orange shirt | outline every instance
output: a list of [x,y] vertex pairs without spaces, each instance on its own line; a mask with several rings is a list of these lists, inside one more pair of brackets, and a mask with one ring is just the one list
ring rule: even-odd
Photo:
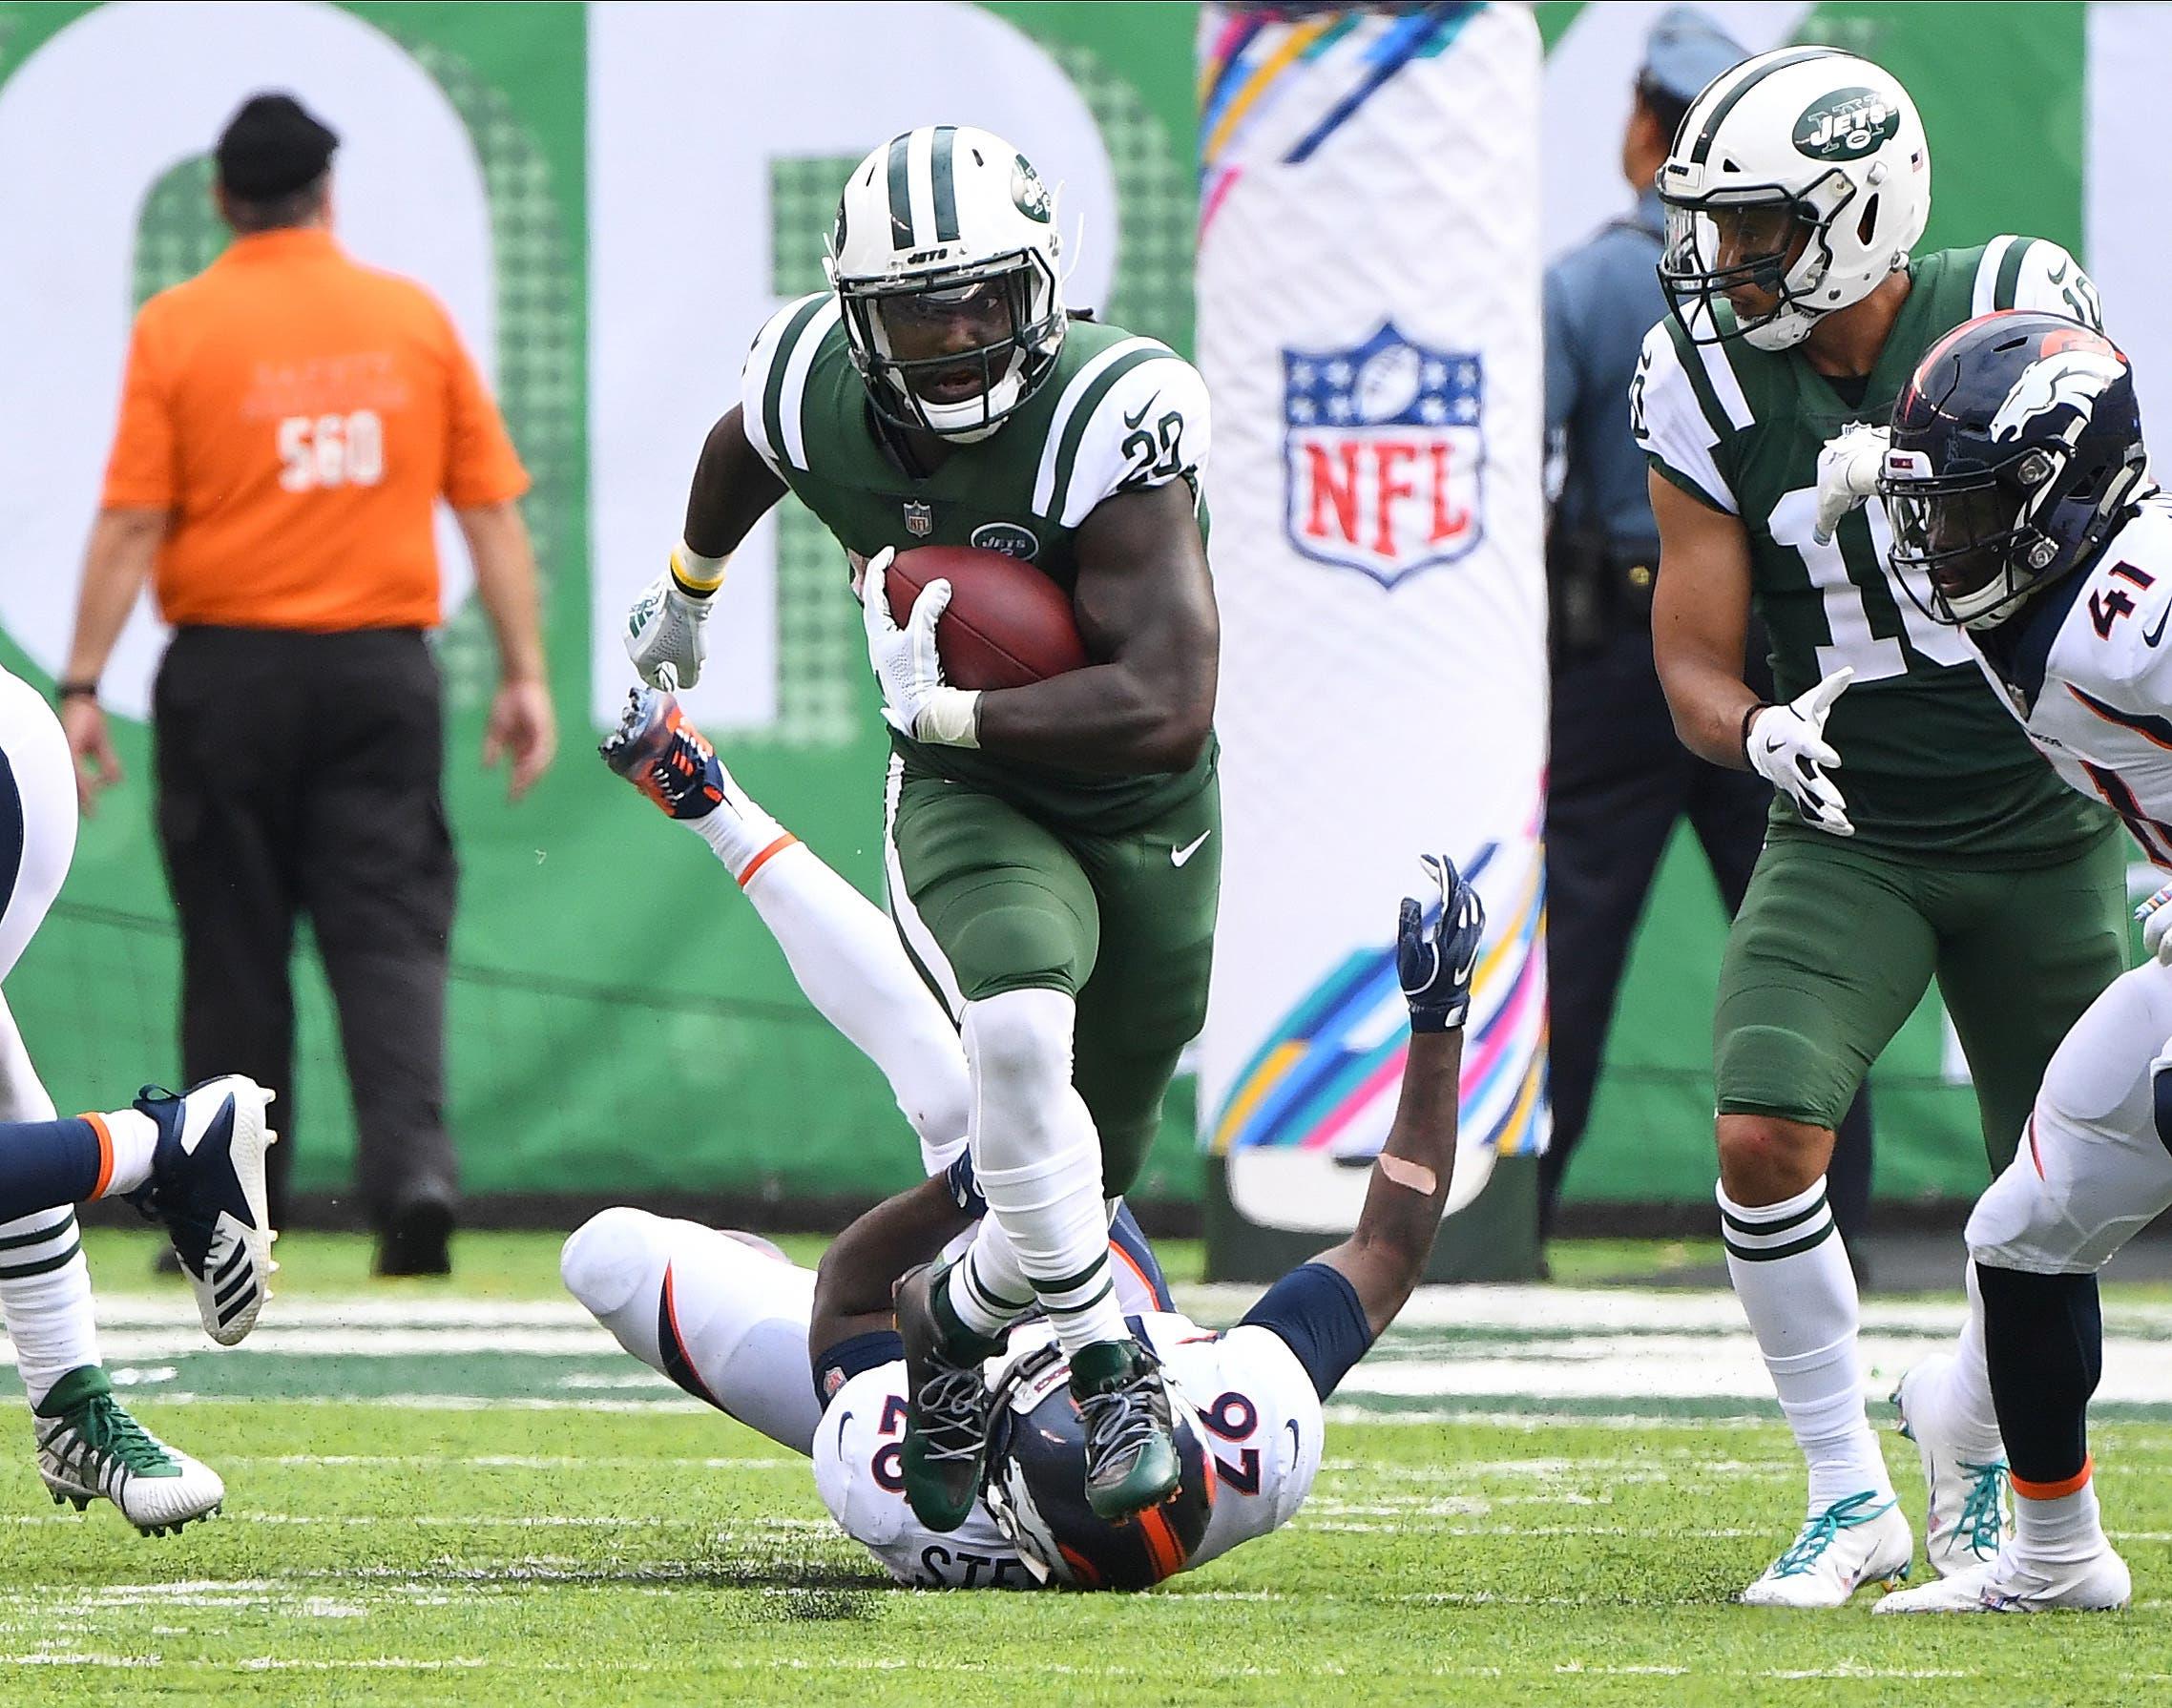
[[462,509],[515,499],[530,484],[498,413],[441,305],[417,283],[353,262],[323,229],[289,229],[239,238],[202,275],[152,298],[136,318],[119,420],[101,499],[107,509],[168,509],[173,519],[158,553],[153,585],[168,622],[320,631],[435,626],[442,615],[431,514],[438,496]]

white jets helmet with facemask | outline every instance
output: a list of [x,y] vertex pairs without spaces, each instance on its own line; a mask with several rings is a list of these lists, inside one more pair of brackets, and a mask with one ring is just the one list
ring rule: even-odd
[[[968,126],[936,125],[914,128],[874,150],[853,172],[841,198],[826,265],[855,365],[880,415],[901,427],[923,429],[958,443],[984,439],[1036,390],[1055,369],[1066,329],[1054,198],[1022,153],[990,132]],[[898,335],[912,317],[953,316],[973,304],[1003,328],[1002,335],[967,349],[910,359],[898,353]],[[940,399],[928,393],[971,365],[980,368],[980,385],[971,396]],[[1007,312],[995,315],[992,294]]]
[[[1893,272],[1905,268],[1929,219],[1931,177],[1929,151],[1916,107],[1898,80],[1866,59],[1826,48],[1796,47],[1757,55],[1717,77],[1688,108],[1657,179],[1667,220],[1660,272],[1675,315],[1693,343],[1715,343],[1740,336],[1759,350],[1784,350],[1803,342],[1821,317],[1864,300]],[[1755,285],[1777,299],[1770,310],[1749,316],[1737,313],[1726,293]]]

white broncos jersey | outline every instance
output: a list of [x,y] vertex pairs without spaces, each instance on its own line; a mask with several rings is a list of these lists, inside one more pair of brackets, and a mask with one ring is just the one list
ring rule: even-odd
[[2055,584],[2030,601],[2013,634],[1999,635],[1978,659],[2032,739],[2071,787],[2114,808],[2153,864],[2172,868],[2172,498],[2157,493],[2109,539],[2091,569]]
[[[1216,1458],[1217,1491],[1206,1533],[1184,1569],[1194,1569],[1288,1522],[1309,1494],[1325,1446],[1322,1407],[1309,1377],[1283,1339],[1267,1328],[1243,1325],[1221,1333],[1204,1328],[1179,1314],[1157,1312],[1134,1319],[1163,1364],[1165,1377],[1195,1408]],[[838,1524],[871,1552],[900,1583],[929,1588],[1035,1588],[1038,1582],[981,1502],[957,1532],[930,1532],[914,1518],[904,1497],[901,1460],[907,1385],[902,1359],[863,1372],[844,1384],[826,1408],[813,1447],[818,1489]],[[1015,1331],[1009,1351],[987,1367],[991,1384],[1010,1361],[1046,1343],[1054,1333],[1044,1322]]]

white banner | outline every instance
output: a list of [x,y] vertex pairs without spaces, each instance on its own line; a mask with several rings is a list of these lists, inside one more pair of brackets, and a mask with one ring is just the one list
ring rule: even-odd
[[1216,404],[1212,550],[1224,635],[1220,709],[1227,841],[1215,982],[1201,1053],[1202,1137],[1226,1157],[1232,1203],[1252,1223],[1334,1232],[1352,1226],[1369,1171],[1336,1164],[1379,1150],[1393,1112],[1407,1029],[1390,953],[1397,899],[1420,885],[1419,852],[1439,850],[1477,876],[1491,921],[1464,1056],[1464,1142],[1455,1203],[1475,1195],[1498,1153],[1540,1150],[1545,1140],[1543,891],[1538,832],[1546,746],[1539,298],[1539,37],[1526,8],[1500,6],[1270,23],[1211,8],[1205,12],[1198,353]]

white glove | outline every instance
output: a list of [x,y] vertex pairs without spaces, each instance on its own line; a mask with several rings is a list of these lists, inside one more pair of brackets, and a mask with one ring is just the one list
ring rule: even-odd
[[934,630],[952,594],[950,581],[938,578],[922,587],[902,631],[891,616],[887,592],[887,571],[896,552],[886,547],[867,563],[862,585],[863,613],[871,666],[884,693],[884,718],[894,729],[913,739],[934,744],[978,747],[977,729],[980,695],[944,685]]
[[2168,884],[2156,892],[2137,909],[2135,917],[2142,924],[2144,948],[2162,965],[2172,966],[2172,884]]
[[1825,771],[1841,765],[1839,754],[1824,739],[1823,730],[1830,706],[1852,679],[1852,667],[1843,667],[1786,705],[1767,705],[1745,720],[1744,748],[1750,766],[1790,798],[1805,820],[1813,826],[1840,837],[1853,836],[1855,830],[1847,816],[1845,800]]
[[705,657],[705,631],[714,593],[689,593],[680,582],[681,556],[675,551],[670,568],[646,587],[629,611],[625,647],[638,677],[649,685],[668,691],[693,687],[699,680]]
[[1890,444],[1890,429],[1856,423],[1845,428],[1822,448],[1818,461],[1813,542],[1820,546],[1829,545],[1841,520],[1874,494]]

